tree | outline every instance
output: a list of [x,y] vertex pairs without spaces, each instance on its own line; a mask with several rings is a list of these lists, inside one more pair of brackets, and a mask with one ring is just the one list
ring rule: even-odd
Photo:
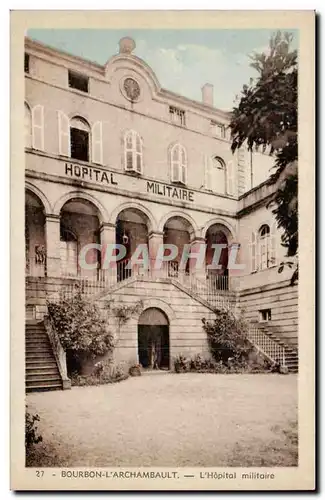
[[[298,249],[298,173],[297,94],[298,67],[296,50],[291,50],[292,34],[278,32],[271,37],[268,53],[255,53],[251,58],[251,65],[258,73],[258,79],[251,79],[249,85],[244,85],[239,103],[233,110],[230,126],[232,137],[232,152],[245,144],[250,151],[261,149],[274,157],[274,164],[275,172],[271,174],[268,182],[275,185],[275,191],[270,203],[277,222],[278,228],[283,230],[282,239],[282,244],[287,250],[287,257],[296,256]],[[291,279],[292,285],[298,277],[298,266]],[[287,262],[280,266],[279,273],[285,264],[292,266],[294,262]]]

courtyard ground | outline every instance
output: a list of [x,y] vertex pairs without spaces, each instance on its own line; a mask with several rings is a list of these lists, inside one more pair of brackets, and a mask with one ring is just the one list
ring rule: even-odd
[[39,430],[43,437],[43,442],[35,446],[33,453],[28,457],[27,465],[36,467],[121,466],[297,466],[297,377],[293,375],[234,375],[157,373],[129,379],[119,383],[92,387],[75,387],[71,390],[27,394],[28,410],[40,414]]

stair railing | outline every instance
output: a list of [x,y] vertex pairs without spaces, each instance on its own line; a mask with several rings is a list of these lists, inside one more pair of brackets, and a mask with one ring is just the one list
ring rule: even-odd
[[252,344],[260,351],[271,361],[280,365],[286,366],[285,348],[277,342],[272,339],[264,332],[253,325],[249,325],[248,333],[248,337]]
[[53,324],[50,318],[47,315],[44,319],[45,330],[48,336],[57,364],[60,375],[62,381],[63,389],[71,389],[71,381],[68,376],[67,372],[66,353],[61,344],[59,337]]

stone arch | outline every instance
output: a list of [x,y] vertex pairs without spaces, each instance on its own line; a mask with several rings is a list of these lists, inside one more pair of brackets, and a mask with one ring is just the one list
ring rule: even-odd
[[161,87],[157,77],[151,67],[147,63],[137,56],[133,54],[121,54],[121,53],[112,57],[106,64],[106,78],[111,78],[111,75],[116,71],[121,70],[125,70],[129,72],[132,70],[140,75],[147,83],[152,92],[156,94],[160,91]]
[[29,191],[38,197],[42,203],[44,208],[45,214],[52,214],[52,208],[51,204],[46,196],[40,189],[29,182],[25,182],[25,190]]
[[194,219],[189,215],[188,214],[181,211],[175,210],[176,211],[169,212],[162,217],[159,222],[158,227],[158,232],[163,232],[165,224],[166,224],[168,220],[175,217],[179,217],[185,219],[192,227],[193,231],[193,235],[197,236],[198,232],[198,227]]
[[224,227],[226,231],[225,232],[229,242],[231,242],[235,241],[236,233],[235,229],[228,221],[224,219],[219,217],[214,217],[216,218],[211,219],[202,227],[201,232],[201,237],[205,239],[208,230],[211,226],[216,225],[216,224]]
[[115,208],[111,214],[109,222],[115,226],[118,215],[123,211],[127,209],[135,209],[143,213],[148,219],[149,225],[148,229],[149,233],[157,231],[157,223],[155,218],[152,213],[148,208],[141,204],[136,202],[125,202]]
[[137,318],[137,324],[143,311],[147,309],[154,308],[160,309],[166,316],[170,326],[175,319],[176,319],[176,315],[174,311],[170,305],[166,302],[164,300],[155,298],[150,298],[152,299],[144,299],[143,302],[143,307]]
[[70,124],[73,119],[79,120],[89,127],[89,131],[91,131],[92,127],[92,123],[88,114],[83,111],[81,115],[78,111],[72,111],[67,114]]
[[77,190],[75,191],[71,191],[60,197],[56,202],[54,206],[54,215],[60,215],[61,210],[64,205],[69,201],[76,198],[78,199],[87,201],[93,204],[97,208],[98,212],[99,219],[101,223],[109,221],[109,216],[104,206],[93,196],[88,193],[81,191]]

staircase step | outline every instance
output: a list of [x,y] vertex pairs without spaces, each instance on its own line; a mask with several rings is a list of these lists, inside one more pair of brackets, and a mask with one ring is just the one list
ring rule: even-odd
[[31,352],[26,353],[26,360],[29,361],[40,359],[50,358],[50,360],[51,360],[55,359],[53,353],[49,352],[51,351],[47,351],[45,352],[35,352],[29,353]]
[[45,359],[37,357],[38,358],[32,359],[27,359],[26,362],[26,367],[31,367],[34,365],[42,366],[46,367],[47,366],[56,366],[56,361],[54,356],[52,356],[51,359]]
[[61,379],[59,373],[49,374],[45,373],[39,374],[40,373],[32,374],[28,373],[26,376],[26,383],[33,382],[45,382],[43,381],[56,382],[61,383]]
[[54,366],[49,366],[49,367],[45,365],[46,366],[38,367],[34,367],[36,366],[30,367],[26,367],[25,374],[27,376],[49,375],[59,375],[58,367]]
[[43,391],[58,390],[62,390],[62,383],[49,382],[41,383],[43,382],[39,382],[34,384],[29,383],[26,386],[26,390],[27,392],[38,391]]

